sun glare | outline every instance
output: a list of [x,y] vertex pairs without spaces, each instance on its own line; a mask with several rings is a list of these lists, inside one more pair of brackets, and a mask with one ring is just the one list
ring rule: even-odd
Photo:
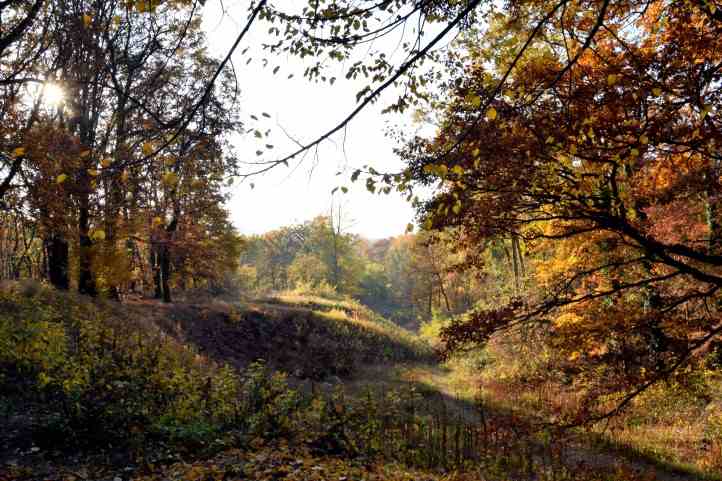
[[61,104],[65,100],[65,95],[63,89],[59,85],[52,83],[46,83],[43,87],[42,93],[43,97],[43,102],[48,106],[55,107]]

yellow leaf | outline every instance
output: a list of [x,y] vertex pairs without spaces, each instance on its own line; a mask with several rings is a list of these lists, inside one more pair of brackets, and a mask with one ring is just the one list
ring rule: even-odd
[[163,175],[162,181],[165,185],[170,186],[174,186],[178,181],[178,175],[173,172],[167,172],[167,173]]
[[15,157],[19,157],[25,155],[26,151],[27,150],[23,147],[18,147],[13,150],[13,154]]
[[636,157],[639,156],[639,150],[635,148],[633,148],[630,153],[630,154],[632,157]]
[[618,79],[617,80],[617,76],[614,74],[609,74],[607,78],[607,82],[609,86],[612,86],[616,84]]
[[94,229],[90,234],[91,239],[95,240],[93,241],[98,241],[105,240],[106,236],[106,234],[104,230],[100,229]]
[[98,170],[92,169],[88,169],[88,174],[93,177],[97,177],[100,173]]
[[153,146],[151,142],[145,142],[142,147],[142,151],[145,156],[148,156],[152,154],[154,150]]
[[467,99],[471,106],[475,108],[479,108],[481,105],[482,101],[480,97],[476,95],[470,95]]
[[91,25],[92,21],[92,16],[87,14],[84,14],[82,18],[83,23],[86,28],[87,28]]
[[649,139],[648,138],[646,135],[642,135],[640,138],[640,143],[645,145],[649,143]]
[[572,155],[576,155],[577,151],[577,149],[576,145],[571,145],[569,149],[569,150]]
[[492,107],[487,110],[486,115],[487,119],[491,121],[495,120],[497,117],[497,112],[494,107]]
[[159,217],[154,217],[152,221],[152,222],[154,226],[158,226],[162,224],[162,219]]
[[101,160],[101,164],[103,168],[109,168],[112,162],[112,159],[108,158],[104,158]]
[[658,97],[662,95],[662,91],[661,88],[657,87],[656,87],[652,89],[652,91],[653,95]]
[[65,174],[61,174],[57,176],[56,181],[59,184],[61,184],[66,181],[68,176]]
[[474,157],[478,157],[480,153],[480,149],[476,147],[472,153],[473,158]]
[[120,25],[122,20],[120,16],[117,15],[113,17],[113,22],[116,26]]

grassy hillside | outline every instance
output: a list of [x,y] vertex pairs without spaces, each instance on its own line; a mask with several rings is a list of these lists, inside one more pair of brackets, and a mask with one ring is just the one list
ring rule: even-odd
[[166,305],[152,301],[135,301],[122,304],[94,301],[28,284],[10,284],[0,290],[0,421],[0,479],[204,479],[379,479],[587,480],[694,479],[665,473],[647,463],[628,462],[616,455],[609,461],[549,429],[543,429],[513,410],[494,406],[474,396],[473,377],[451,365],[436,365],[431,347],[414,334],[397,327],[357,303],[344,299],[286,293],[245,303],[212,302]]
[[360,366],[401,362],[435,362],[435,356],[429,344],[408,331],[393,324],[353,301],[341,298],[330,299],[287,293],[242,303],[214,302],[167,305],[140,301],[125,306],[129,315],[143,320],[153,328],[158,328],[178,341],[196,349],[204,356],[219,363],[227,363],[241,369],[258,359],[264,359],[272,368],[286,372],[296,378],[323,381],[333,376],[346,377],[353,375]]
[[[315,432],[318,438],[326,436],[323,426],[327,408],[313,400],[314,394],[292,388],[304,380],[340,382],[364,365],[402,362],[429,363],[434,359],[430,346],[404,331],[350,302],[310,308],[311,300],[299,302],[277,298],[246,304],[213,303],[166,305],[152,301],[135,301],[124,304],[96,301],[29,283],[4,285],[0,293],[0,415],[7,429],[0,431],[0,464],[17,461],[18,455],[79,450],[114,450],[130,456],[134,452],[177,450],[198,454],[241,444],[255,438],[270,439],[296,432]],[[327,387],[319,395],[332,396]]]

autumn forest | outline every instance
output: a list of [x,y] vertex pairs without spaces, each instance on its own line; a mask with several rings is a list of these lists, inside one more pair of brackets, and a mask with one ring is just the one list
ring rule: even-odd
[[[722,3],[718,0],[245,0],[229,4],[213,0],[0,0],[0,480],[330,480],[563,481],[722,480]],[[324,179],[312,194],[327,200],[321,210],[291,184],[268,205],[249,200],[276,176]],[[267,101],[280,112],[254,111],[258,97],[280,97],[279,89],[290,90],[300,103]],[[377,237],[359,225],[388,225],[405,208],[410,214],[392,234]],[[313,134],[283,126],[280,115],[296,115]],[[314,90],[324,92],[316,113],[299,107]],[[290,217],[290,203],[305,208],[305,218]],[[367,153],[358,147],[348,136],[367,137]],[[380,137],[390,150],[386,158],[374,151]],[[259,214],[275,227],[258,228]],[[375,213],[370,198],[389,209]]]

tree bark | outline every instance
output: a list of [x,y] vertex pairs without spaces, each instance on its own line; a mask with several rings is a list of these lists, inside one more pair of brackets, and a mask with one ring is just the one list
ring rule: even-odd
[[160,275],[162,282],[162,297],[164,302],[168,303],[172,302],[172,299],[169,282],[170,270],[170,258],[168,246],[164,245],[161,250],[160,263]]
[[162,281],[162,285],[163,301],[167,303],[172,302],[172,298],[169,283],[171,267],[170,258],[170,243],[177,226],[177,218],[175,217],[169,224],[166,229],[166,237],[165,241],[161,247],[160,264],[160,273]]
[[44,241],[46,253],[48,278],[51,284],[58,289],[65,290],[69,290],[69,278],[68,274],[69,260],[69,249],[67,241],[58,234],[53,234]]
[[79,267],[78,290],[81,294],[89,295],[95,297],[97,293],[94,276],[92,272],[91,251],[93,243],[89,235],[90,210],[89,201],[90,183],[87,172],[81,175],[81,188],[79,214],[78,220],[79,240]]
[[154,299],[161,299],[163,295],[161,279],[160,258],[160,247],[157,241],[151,243],[151,264],[153,272],[154,288]]

